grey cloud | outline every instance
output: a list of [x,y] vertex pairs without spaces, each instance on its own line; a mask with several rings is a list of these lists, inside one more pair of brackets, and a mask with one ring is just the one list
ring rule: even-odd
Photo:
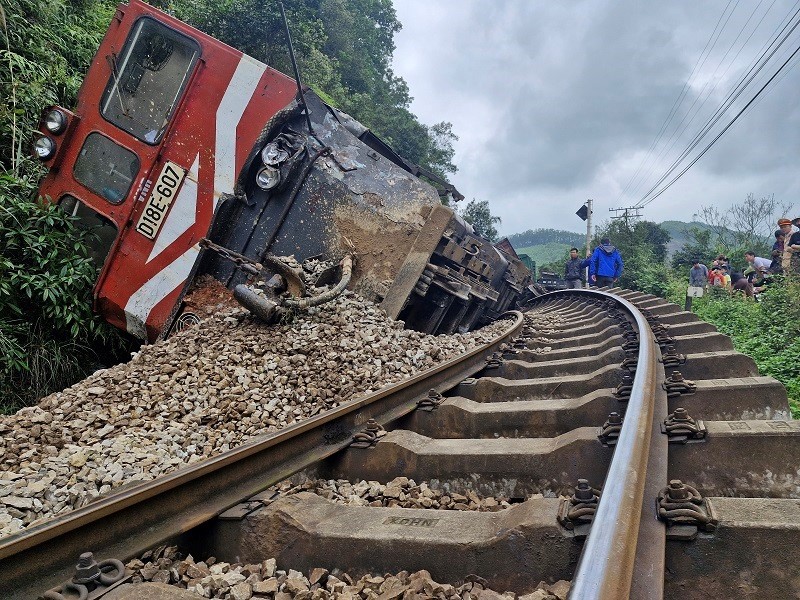
[[[589,0],[576,3],[536,3],[524,1],[443,3],[431,7],[411,0],[394,0],[405,29],[398,37],[396,72],[406,78],[416,99],[411,108],[426,122],[452,121],[457,135],[456,162],[460,170],[453,181],[469,197],[485,198],[502,220],[505,234],[530,227],[531,219],[544,226],[560,226],[586,197],[595,197],[603,214],[617,201],[631,204],[638,196],[618,197],[667,116],[725,3],[669,2],[665,3]],[[796,164],[800,147],[800,104],[796,100],[800,74],[793,72],[746,116],[678,183],[646,210],[647,218],[689,218],[700,202],[728,205],[745,197],[748,192],[796,195],[799,190],[789,167]],[[709,78],[752,6],[735,13],[701,75]],[[771,15],[736,64],[742,68],[792,3],[778,0]],[[690,139],[685,133],[669,154],[652,167],[652,179],[636,191],[644,192]],[[710,99],[688,130],[694,131],[717,103]],[[701,87],[692,88],[682,106],[686,110]]]

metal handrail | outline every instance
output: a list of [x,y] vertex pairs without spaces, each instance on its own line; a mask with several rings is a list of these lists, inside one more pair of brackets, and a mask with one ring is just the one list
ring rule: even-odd
[[[595,290],[572,290],[553,294],[590,295],[615,301],[633,317],[639,334],[639,348],[637,368],[622,427],[587,539],[570,589],[569,600],[621,600],[630,596],[637,554],[642,509],[648,473],[657,390],[658,347],[648,323],[634,305],[619,296]],[[655,590],[654,598],[662,596]]]

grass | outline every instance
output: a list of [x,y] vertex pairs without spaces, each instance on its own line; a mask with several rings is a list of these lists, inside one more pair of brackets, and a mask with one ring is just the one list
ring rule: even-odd
[[800,419],[800,281],[788,281],[781,285],[775,285],[762,295],[762,302],[757,302],[742,296],[710,295],[694,300],[693,311],[698,317],[716,326],[720,332],[731,337],[735,350],[752,358],[762,375],[774,377],[786,387],[793,418]]

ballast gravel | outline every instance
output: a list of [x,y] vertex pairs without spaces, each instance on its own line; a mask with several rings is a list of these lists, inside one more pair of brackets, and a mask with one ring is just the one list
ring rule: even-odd
[[188,590],[201,598],[215,598],[235,600],[268,599],[283,600],[374,600],[378,598],[404,600],[435,598],[459,600],[566,600],[571,582],[561,580],[552,584],[542,582],[530,593],[518,596],[512,592],[499,593],[490,589],[486,581],[479,576],[469,575],[466,582],[456,585],[435,582],[428,571],[423,570],[412,573],[405,571],[396,574],[368,575],[356,579],[337,569],[313,568],[307,575],[297,570],[280,568],[273,557],[256,564],[247,564],[218,562],[213,556],[198,562],[190,555],[183,557],[176,547],[162,547],[130,562],[126,565],[134,573],[132,581],[168,584]]
[[[296,483],[290,480],[281,483],[269,488],[276,494],[267,501],[261,500],[265,504],[271,503],[282,496],[286,496],[305,491],[311,492],[334,503],[352,506],[362,506],[398,508],[450,510],[488,512],[496,512],[510,507],[512,503],[507,497],[482,496],[471,490],[463,494],[444,491],[437,486],[429,486],[427,482],[418,483],[411,479],[400,476],[384,484],[376,481],[361,480],[354,483],[347,480],[310,479]],[[542,497],[542,494],[534,494],[528,498]]]
[[143,347],[130,362],[97,372],[83,381],[14,414],[0,417],[0,536],[13,534],[34,522],[71,511],[123,484],[154,479],[178,468],[224,452],[253,437],[285,427],[469,351],[490,340],[509,326],[503,320],[467,334],[432,336],[402,328],[403,323],[390,320],[382,310],[348,291],[332,302],[297,315],[293,323],[265,326],[240,309],[229,309],[159,343]]

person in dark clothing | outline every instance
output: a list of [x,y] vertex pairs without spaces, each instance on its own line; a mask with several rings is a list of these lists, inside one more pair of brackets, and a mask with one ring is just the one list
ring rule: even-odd
[[567,284],[567,289],[578,289],[583,287],[583,272],[589,263],[589,259],[578,259],[579,250],[573,246],[570,251],[570,257],[565,266],[565,273],[564,278]]
[[784,258],[787,253],[790,255],[788,261],[784,262],[783,266],[786,273],[790,272],[787,268],[787,262],[790,270],[796,274],[800,273],[800,216],[791,221],[791,224],[798,228],[798,231],[796,231],[786,238],[784,249]]
[[733,270],[730,273],[732,288],[732,293],[739,291],[743,292],[748,297],[753,297],[754,294],[752,285],[749,279],[743,273]]
[[782,274],[783,272],[782,262],[783,248],[773,250],[771,257],[771,262],[767,270],[769,274]]
[[589,260],[589,272],[590,282],[599,287],[606,286],[613,286],[618,280],[622,274],[624,266],[623,261],[619,252],[610,242],[610,238],[603,238],[600,245],[595,249]]
[[700,287],[705,287],[708,283],[708,269],[705,265],[701,263],[699,259],[695,258],[693,261],[693,265],[690,270],[689,281],[689,286]]
[[774,232],[774,235],[776,240],[772,247],[772,251],[779,250],[782,254],[784,250],[785,236],[784,232],[779,229]]

